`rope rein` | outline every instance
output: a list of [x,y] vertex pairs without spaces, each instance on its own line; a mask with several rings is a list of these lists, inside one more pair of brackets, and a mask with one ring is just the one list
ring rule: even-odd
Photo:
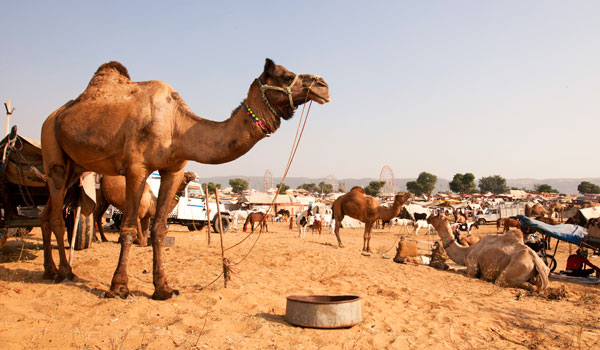
[[[309,87],[305,98],[296,133],[292,146],[284,174],[271,203],[265,214],[265,218],[274,206],[276,200],[279,194],[290,169],[304,131],[312,103],[311,100],[305,114],[306,101],[307,103],[310,89],[314,83],[314,80]],[[206,289],[217,281],[227,272],[232,274],[238,272],[232,267],[240,264],[248,257],[255,247],[262,234],[262,229],[257,236],[256,239],[246,254],[237,262],[230,262],[230,260],[225,257],[225,252],[239,245],[252,235],[252,232],[235,244],[222,250],[222,260],[225,271],[222,272],[212,281],[206,285],[197,289],[200,290]],[[287,89],[291,87],[295,81],[295,78],[294,80]],[[285,90],[282,87],[281,90]]]

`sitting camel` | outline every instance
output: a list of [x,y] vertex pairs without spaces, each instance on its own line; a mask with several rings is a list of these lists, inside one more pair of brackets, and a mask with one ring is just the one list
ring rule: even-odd
[[[115,176],[103,175],[100,181],[100,187],[96,192],[96,207],[94,211],[94,219],[103,242],[108,242],[103,230],[102,223],[102,217],[110,204],[123,212],[125,205],[125,192],[126,180],[125,176]],[[146,182],[138,212],[137,227],[138,225],[136,240],[133,242],[146,247],[149,234],[150,222],[151,218],[155,216],[156,210],[157,197],[152,192],[149,185]],[[194,172],[185,172],[184,177],[173,199],[169,206],[171,212],[177,204],[180,196],[182,196],[185,189],[188,183],[196,178]],[[94,234],[94,240],[98,240]]]
[[391,208],[381,206],[373,197],[366,195],[362,187],[355,186],[347,193],[337,198],[333,204],[333,217],[335,221],[335,227],[334,232],[338,241],[339,246],[343,248],[339,233],[340,227],[345,214],[364,223],[365,227],[363,242],[363,255],[371,255],[370,245],[371,231],[375,222],[380,219],[386,221],[398,216],[404,203],[413,196],[410,192],[396,194]]
[[511,231],[506,234],[493,234],[485,236],[476,244],[466,247],[459,245],[455,240],[452,234],[450,224],[447,217],[437,215],[429,217],[428,222],[434,226],[443,242],[443,246],[451,260],[460,265],[467,266],[467,276],[474,278],[481,278],[495,283],[500,286],[519,288],[533,291],[535,286],[539,290],[545,289],[548,285],[549,269],[535,252],[525,245],[520,238]]

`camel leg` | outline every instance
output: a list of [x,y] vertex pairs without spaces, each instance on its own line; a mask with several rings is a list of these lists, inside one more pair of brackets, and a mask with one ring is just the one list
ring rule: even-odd
[[[62,209],[66,192],[65,187],[58,189],[49,182],[49,189],[50,195],[49,204],[50,208],[49,213],[49,222],[42,225],[51,229],[43,235],[44,244],[48,246],[44,248],[45,255],[45,269],[48,268],[50,270],[45,270],[44,277],[50,277],[53,273],[53,263],[51,254],[51,241],[50,232],[54,232],[57,243],[59,254],[59,267],[54,278],[54,282],[60,282],[66,278],[72,280],[76,277],[73,273],[70,265],[67,259],[66,254],[64,241],[65,227],[65,223],[63,217],[63,211]],[[46,259],[46,254],[49,254],[48,259]]]
[[528,282],[535,267],[533,263],[529,264],[523,262],[531,259],[528,251],[523,251],[512,257],[511,261],[499,275],[495,282],[499,286],[515,288],[521,288],[530,291],[534,291],[535,289],[534,285]]
[[141,230],[142,234],[143,242],[139,244],[143,246],[148,246],[148,239],[150,235],[150,232],[149,227],[150,229],[151,216],[149,215],[144,218],[140,219]]
[[365,230],[363,240],[363,251],[368,252],[366,253],[371,253],[370,246],[370,242],[372,231],[374,224],[373,222],[369,223],[365,223]]
[[334,234],[336,235],[339,247],[342,248],[344,247],[341,241],[340,235],[339,232],[341,225],[341,218],[339,221],[336,217],[335,222]]
[[52,255],[51,237],[52,233],[50,222],[51,209],[52,207],[51,201],[49,198],[48,202],[40,216],[42,236],[43,238],[44,260],[44,271],[43,278],[48,280],[53,279],[57,276],[58,270],[53,260]]
[[144,229],[142,223],[142,219],[138,218],[137,219],[137,229],[136,238],[133,243],[134,243],[140,246],[147,246],[147,242],[146,237],[144,234]]
[[[94,211],[94,220],[100,234],[102,242],[108,242],[103,230],[102,219],[104,214],[108,208],[110,204],[102,197],[101,191],[97,191],[97,205]],[[93,238],[97,243],[98,239],[95,232]]]
[[145,185],[146,173],[145,169],[133,168],[129,168],[126,177],[126,198],[125,209],[123,213],[123,219],[120,232],[120,240],[121,246],[118,264],[112,279],[110,290],[105,296],[118,296],[125,299],[129,293],[127,267],[129,251],[134,238],[137,234],[138,228],[138,209]]
[[174,172],[160,171],[161,179],[161,183],[157,203],[157,212],[151,230],[151,236],[153,251],[153,282],[155,287],[155,291],[152,298],[156,300],[164,300],[168,299],[174,295],[178,295],[180,291],[169,288],[163,268],[162,257],[162,246],[165,235],[167,231],[167,219],[170,209],[168,205],[175,194],[177,189],[183,180],[184,172],[183,168]]

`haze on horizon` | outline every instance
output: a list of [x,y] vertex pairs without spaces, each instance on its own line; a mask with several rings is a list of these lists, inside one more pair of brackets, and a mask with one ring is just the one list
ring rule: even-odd
[[[296,72],[322,75],[329,85],[332,101],[324,105],[313,104],[301,144],[288,177],[378,178],[383,165],[390,165],[396,178],[416,178],[422,170],[449,180],[457,173],[471,172],[478,178],[497,174],[505,178],[600,178],[596,139],[600,124],[600,45],[599,1],[534,1],[526,2],[435,1],[421,2],[396,1],[376,2],[347,1],[290,3],[273,1],[212,3],[139,1],[127,2],[10,2],[3,4],[2,30],[4,53],[0,59],[0,102],[10,99],[16,110],[10,123],[19,125],[19,134],[39,140],[42,123],[50,113],[83,91],[98,66],[113,59],[127,66],[133,81],[162,80],[172,85],[195,113],[210,120],[224,120],[246,95],[250,83],[261,73],[266,56]],[[220,165],[187,164],[202,177],[243,175],[262,176],[270,168],[274,177],[282,177],[298,123],[300,108],[293,119],[284,122],[276,134],[259,142],[249,153],[232,162]]]

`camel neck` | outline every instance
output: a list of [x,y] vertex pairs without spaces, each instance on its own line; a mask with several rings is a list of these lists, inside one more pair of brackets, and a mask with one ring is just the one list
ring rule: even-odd
[[221,122],[212,121],[193,116],[187,116],[178,128],[183,137],[178,137],[179,143],[178,148],[183,154],[183,158],[206,164],[220,164],[228,162],[238,158],[249,151],[259,140],[266,136],[247,116],[243,109],[239,107],[232,114],[230,118]]
[[460,265],[465,265],[465,257],[469,251],[469,247],[465,247],[458,244],[453,238],[450,225],[446,221],[446,224],[439,227],[435,227],[439,235],[443,242],[443,246],[447,253],[449,258],[456,263]]

